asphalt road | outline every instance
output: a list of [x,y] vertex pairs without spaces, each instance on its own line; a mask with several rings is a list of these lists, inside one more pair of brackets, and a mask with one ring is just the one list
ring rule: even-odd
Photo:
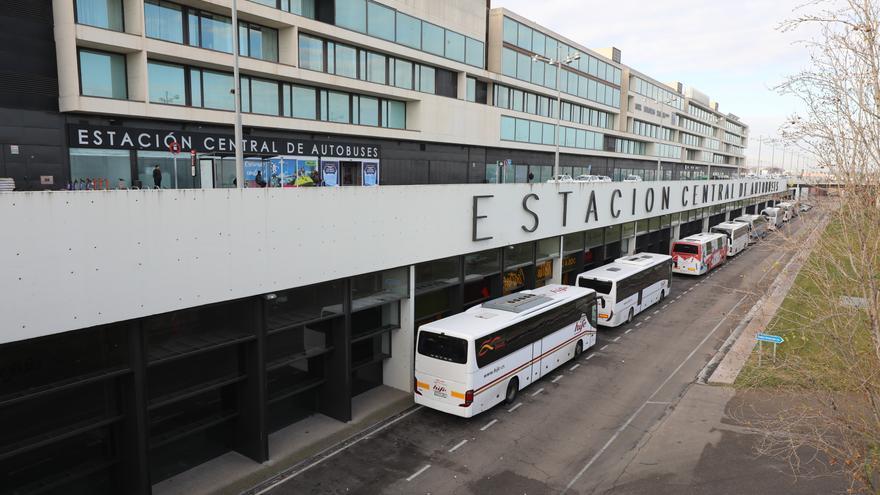
[[786,237],[797,237],[818,213],[814,210],[728,261],[725,265],[701,277],[675,276],[670,297],[637,316],[632,324],[612,329],[600,328],[597,345],[585,352],[578,361],[567,363],[521,392],[515,405],[501,405],[474,418],[463,419],[425,408],[415,408],[360,441],[329,456],[304,462],[295,474],[265,491],[274,494],[497,494],[602,493],[612,490],[636,454],[636,448],[661,420],[673,412],[681,397],[763,290],[767,288],[791,255]]

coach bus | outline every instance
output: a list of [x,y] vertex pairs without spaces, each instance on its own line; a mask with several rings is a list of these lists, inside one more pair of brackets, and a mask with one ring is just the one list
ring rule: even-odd
[[675,241],[671,250],[673,265],[673,272],[690,275],[702,275],[726,262],[727,252],[727,238],[726,234],[710,233],[700,233]]
[[750,228],[750,238],[749,243],[754,244],[768,235],[768,223],[766,218],[762,215],[746,214],[748,215],[743,215],[734,219],[734,221],[748,223]]
[[636,315],[650,306],[662,300],[670,293],[671,273],[671,256],[652,253],[641,253],[637,255],[620,258],[604,266],[579,274],[577,278],[577,286],[595,290],[597,294],[598,314],[597,323],[602,326],[612,327],[631,322]]
[[472,417],[502,402],[512,403],[521,390],[567,361],[576,357],[596,343],[596,296],[593,290],[563,285],[549,285],[533,290],[526,290],[485,302],[466,311],[421,326],[418,331],[415,361],[414,399],[416,403],[458,416]]
[[728,240],[728,256],[734,256],[744,250],[748,246],[750,237],[750,226],[748,223],[735,221],[720,223],[710,228],[710,232],[722,234],[726,235]]

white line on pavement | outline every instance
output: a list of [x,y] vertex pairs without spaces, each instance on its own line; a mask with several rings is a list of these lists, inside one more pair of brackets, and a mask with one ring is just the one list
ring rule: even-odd
[[629,329],[628,329],[623,333],[628,334],[634,329],[631,328]]
[[638,326],[642,325],[643,322],[639,322],[637,323],[636,323],[635,327],[640,327]]
[[647,321],[651,319],[652,317],[653,316],[649,315],[645,317],[644,320]]
[[531,394],[532,397],[534,397],[543,392],[544,390],[544,388],[541,388]]
[[552,381],[551,379],[551,383],[555,383],[559,381],[563,376],[564,375],[557,375]]
[[579,367],[581,365],[578,363],[569,368],[569,371],[573,371]]
[[610,345],[606,344],[598,350],[603,351]]
[[406,478],[406,481],[411,481],[431,467],[431,465],[429,464],[423,467],[415,473],[410,476],[410,477]]
[[655,310],[653,313],[654,315],[659,314],[660,310]]
[[513,412],[521,406],[524,404],[520,402],[513,406],[512,408],[508,409],[508,412],[511,413]]
[[447,451],[450,453],[451,453],[455,451],[467,443],[468,441],[469,440],[465,439],[463,440]]
[[594,357],[595,355],[596,354],[591,354],[584,359],[587,360],[588,360]]
[[619,427],[611,437],[575,476],[567,485],[562,494],[564,495],[583,475],[608,448],[617,438],[632,422],[637,416],[681,369],[696,353],[727,319],[732,312],[737,307],[746,299],[747,295],[744,295],[730,310],[725,317],[721,319],[715,327],[710,331],[704,337],[683,360],[667,377],[637,410],[628,418],[624,424]]
[[615,342],[618,342],[621,338],[621,336],[618,336],[611,341]]
[[494,419],[480,429],[480,431],[485,431],[499,421],[497,420],[499,419]]

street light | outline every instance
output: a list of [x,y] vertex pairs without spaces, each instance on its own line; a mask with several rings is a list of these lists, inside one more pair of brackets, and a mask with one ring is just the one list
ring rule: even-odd
[[234,98],[235,124],[234,122],[235,156],[236,184],[238,188],[243,188],[245,184],[243,163],[242,134],[242,119],[241,110],[239,62],[240,41],[239,36],[237,5],[237,0],[232,0],[231,5],[232,14],[233,58]]
[[562,64],[568,65],[575,61],[580,59],[581,54],[576,51],[568,54],[563,60],[560,54],[560,46],[557,44],[557,50],[556,59],[549,58],[536,54],[531,58],[535,61],[542,61],[550,65],[556,65],[556,87],[557,91],[556,122],[556,136],[553,175],[554,180],[557,180],[559,173],[560,143],[561,139],[561,98],[560,75],[562,71]]
[[[661,105],[670,105],[676,101],[676,98],[671,97],[661,102],[661,101],[654,99],[653,101],[661,107],[657,109],[660,113],[660,131],[659,129],[660,136],[658,136],[658,140],[662,139],[664,116],[664,112]],[[657,173],[656,180],[659,181],[661,180],[661,156],[658,149],[657,162]],[[670,113],[670,132],[673,133],[672,126],[672,113]],[[658,142],[658,148],[661,143]]]

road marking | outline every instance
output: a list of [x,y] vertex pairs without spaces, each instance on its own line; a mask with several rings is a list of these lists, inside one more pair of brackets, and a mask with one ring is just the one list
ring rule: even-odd
[[552,381],[551,379],[551,383],[555,383],[559,381],[563,376],[564,375],[557,375]]
[[618,342],[621,338],[621,336],[618,336],[611,341],[615,342]]
[[406,479],[407,483],[411,481],[431,467],[430,463],[426,465]]
[[631,328],[629,329],[628,329],[623,333],[628,334],[634,329]]
[[534,397],[543,392],[544,390],[544,388],[541,388],[531,394],[532,397]]
[[573,371],[579,367],[581,365],[578,363],[569,368],[569,371]]
[[669,303],[665,304],[662,308],[662,309],[666,309],[669,305]]
[[455,451],[467,443],[468,441],[469,440],[465,439],[463,440],[447,451],[450,453],[451,453]]
[[485,431],[499,421],[497,420],[499,419],[494,419],[480,429],[480,431]]
[[594,357],[595,355],[596,354],[591,354],[584,359],[587,360],[588,360]]
[[656,310],[652,313],[655,315],[659,313],[660,311],[661,310]]
[[608,348],[608,346],[610,345],[606,344],[598,350],[603,351]]
[[681,298],[681,295],[680,295],[675,298],[676,301]]
[[645,317],[644,320],[645,321],[647,321],[651,319],[652,317],[653,316],[649,315]]
[[724,322],[733,311],[737,307],[745,300],[747,296],[743,296],[728,312],[718,323],[697,345],[657,388],[647,399],[615,432],[611,437],[574,477],[567,485],[562,494],[568,492],[572,487],[608,448],[631,423],[637,416],[681,369],[696,353]]
[[[362,441],[407,417],[422,409],[424,406],[420,405],[396,418],[380,426],[371,432],[351,442],[340,447],[329,454],[294,472],[288,476],[284,477],[252,494],[253,495],[261,495],[290,480],[344,451]],[[282,473],[277,476],[285,476]]]
[[513,412],[521,406],[524,404],[520,402],[513,406],[512,408],[508,409],[508,412],[511,413]]
[[638,326],[642,325],[643,322],[639,322],[634,326],[636,327],[640,327]]

